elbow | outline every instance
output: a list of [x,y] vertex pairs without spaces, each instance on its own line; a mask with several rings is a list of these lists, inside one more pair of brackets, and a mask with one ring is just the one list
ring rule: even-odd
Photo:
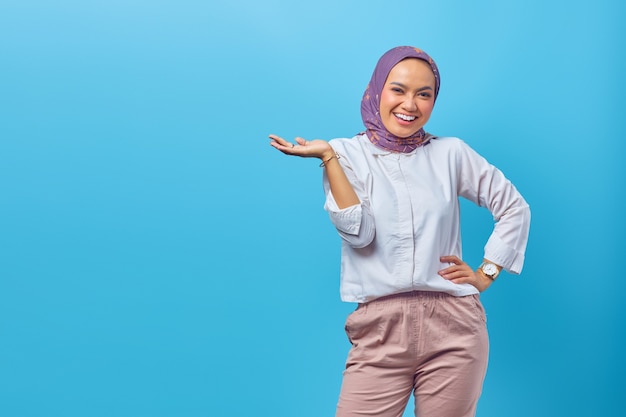
[[329,211],[331,219],[344,243],[353,248],[362,248],[367,246],[373,242],[375,235],[375,224],[374,219],[367,204],[355,205],[338,212]]
[[370,211],[368,206],[363,206],[363,215],[360,222],[357,233],[350,236],[346,241],[350,246],[356,249],[364,248],[372,243],[374,239],[375,235],[375,224],[374,219]]
[[351,247],[357,249],[366,247],[373,242],[375,235],[375,224],[372,217],[366,214],[367,215],[361,217],[360,222],[353,225],[354,227],[350,230],[344,229],[342,230],[338,228],[339,234],[344,242]]
[[372,228],[365,230],[360,230],[360,233],[356,235],[350,235],[342,233],[341,236],[345,243],[351,247],[357,249],[363,248],[369,245],[373,242],[375,234],[374,229]]
[[531,212],[530,207],[527,202],[523,208],[523,215],[528,228],[530,227],[531,217]]

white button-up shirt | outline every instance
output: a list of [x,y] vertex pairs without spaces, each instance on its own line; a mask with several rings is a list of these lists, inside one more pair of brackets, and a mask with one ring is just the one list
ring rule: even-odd
[[342,239],[341,281],[340,288],[342,301],[351,302],[366,302],[381,296],[417,290],[445,292],[457,296],[474,294],[479,291],[470,284],[455,284],[438,276],[438,271],[450,265],[439,261],[440,256],[455,255],[462,259],[460,224],[459,195],[490,210],[496,223],[493,231],[485,246],[484,257],[515,274],[521,273],[530,224],[530,212],[528,204],[502,173],[458,138],[434,138],[427,144],[410,153],[394,153],[374,146],[364,133],[351,139],[334,139],[329,143],[340,156],[339,160],[361,203],[344,209],[339,209],[330,190],[328,179],[324,176],[326,196],[325,208]]

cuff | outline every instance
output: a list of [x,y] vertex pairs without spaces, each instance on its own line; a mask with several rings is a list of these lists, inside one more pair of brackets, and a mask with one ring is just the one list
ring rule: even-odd
[[341,209],[337,205],[331,193],[329,191],[324,208],[329,214],[331,221],[339,231],[357,236],[360,230],[362,215],[362,208],[360,204],[358,204]]
[[492,233],[484,249],[484,258],[489,260],[503,267],[507,272],[515,274],[520,274],[522,270],[524,262],[524,253],[516,250],[505,243],[496,235]]

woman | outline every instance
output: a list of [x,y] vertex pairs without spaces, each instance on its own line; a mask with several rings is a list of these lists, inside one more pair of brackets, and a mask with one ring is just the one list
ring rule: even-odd
[[[488,356],[488,340],[485,314],[478,296],[495,281],[502,268],[515,275],[521,272],[529,230],[530,212],[526,201],[500,171],[457,138],[438,138],[424,131],[439,91],[440,79],[437,65],[426,53],[413,47],[404,46],[390,49],[380,58],[362,99],[361,112],[366,131],[350,139],[316,140],[295,139],[295,144],[270,134],[271,146],[288,155],[319,158],[324,169],[325,207],[342,240],[341,295],[343,301],[360,303],[346,321],[346,332],[352,345],[347,361],[336,416],[361,416],[398,417],[402,415],[412,391],[415,398],[415,415],[422,417],[461,417],[474,415],[485,375]],[[476,271],[462,260],[459,218],[459,195],[489,209],[497,223],[485,246],[484,257]]]

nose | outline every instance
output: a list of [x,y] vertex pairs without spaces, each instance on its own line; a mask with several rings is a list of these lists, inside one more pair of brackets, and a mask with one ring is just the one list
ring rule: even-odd
[[412,97],[408,96],[404,101],[403,105],[406,111],[413,111],[417,110],[417,105],[414,97]]

